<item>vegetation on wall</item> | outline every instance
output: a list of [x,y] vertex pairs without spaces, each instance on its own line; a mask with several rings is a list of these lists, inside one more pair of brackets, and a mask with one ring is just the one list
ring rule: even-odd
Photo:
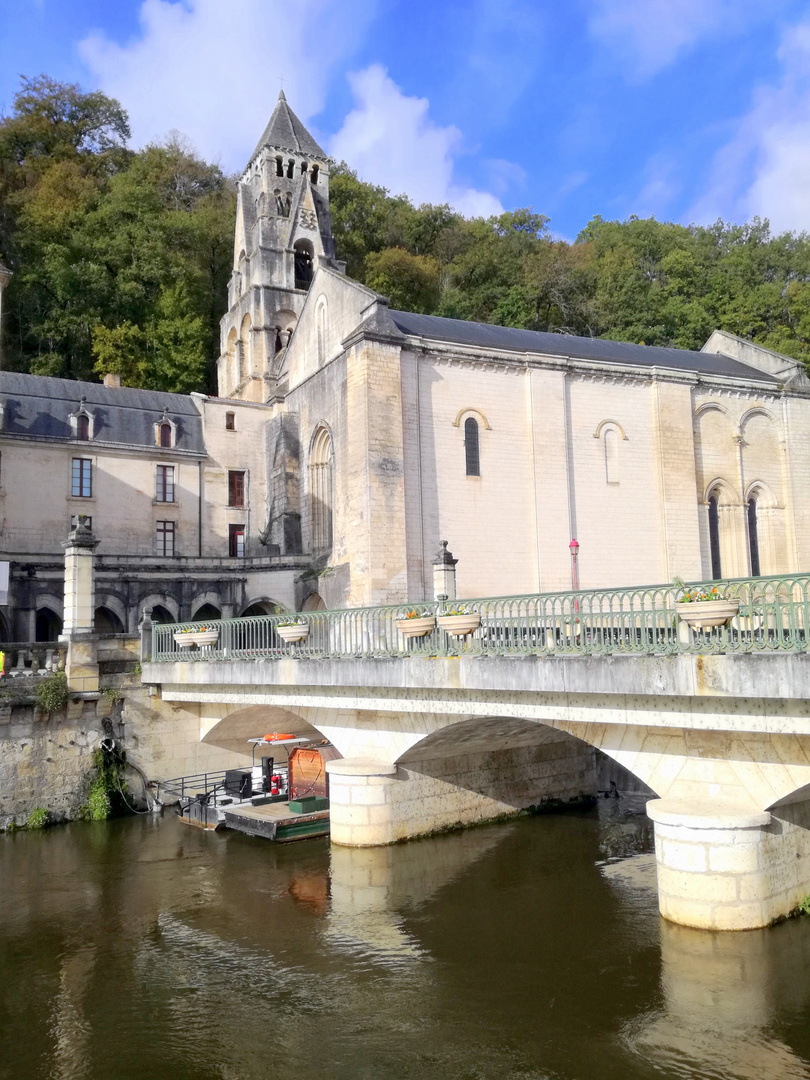
[[79,810],[81,819],[94,821],[105,820],[111,816],[129,809],[124,800],[125,784],[120,775],[119,763],[112,754],[100,747],[94,752],[91,770],[88,775],[86,785],[86,797]]
[[[128,116],[117,101],[42,77],[23,80],[10,113],[0,120],[0,255],[15,273],[4,297],[4,366],[35,373],[87,379],[112,371],[121,374],[125,384],[169,391],[215,390],[215,363],[231,265],[235,208],[235,181],[201,159],[179,134],[135,152],[129,148]],[[547,217],[525,208],[488,219],[465,219],[447,206],[419,205],[359,179],[344,163],[333,168],[330,184],[332,219],[338,257],[347,261],[347,273],[389,297],[393,307],[532,329],[606,337],[633,342],[699,348],[714,328],[722,328],[802,360],[810,360],[810,239],[805,233],[772,236],[767,222],[690,226],[633,218],[623,222],[593,218],[572,243],[553,237]]]
[[37,705],[42,711],[50,713],[59,711],[65,708],[68,700],[68,686],[65,672],[57,672],[43,678],[35,688],[35,697]]

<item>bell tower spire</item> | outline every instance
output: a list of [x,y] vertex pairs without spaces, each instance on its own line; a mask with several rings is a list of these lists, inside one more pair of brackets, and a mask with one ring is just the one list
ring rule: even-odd
[[221,321],[221,353],[218,364],[218,395],[263,402],[273,395],[277,353],[286,347],[302,308],[316,266],[321,260],[336,266],[329,208],[329,158],[289,106],[282,88],[275,107],[238,183],[233,269],[228,292],[229,311]]

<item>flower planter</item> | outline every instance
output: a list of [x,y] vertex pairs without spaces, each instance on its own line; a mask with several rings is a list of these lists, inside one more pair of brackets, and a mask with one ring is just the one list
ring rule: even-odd
[[693,629],[709,629],[726,625],[737,615],[740,605],[740,601],[736,599],[720,599],[715,600],[684,602],[676,603],[676,611],[679,617]]
[[219,630],[211,630],[209,631],[202,631],[182,636],[188,636],[200,647],[211,646],[217,642],[219,634]]
[[305,640],[309,634],[309,624],[296,624],[287,626],[277,626],[276,631],[285,643],[295,643]]
[[189,648],[196,643],[194,635],[191,633],[182,633],[178,632],[173,634],[174,641],[181,647]]
[[396,620],[396,625],[400,632],[408,639],[416,638],[425,636],[431,632],[435,627],[436,621],[434,616],[427,616],[423,617],[406,619],[406,618]]
[[437,620],[439,627],[453,636],[459,637],[463,637],[473,633],[477,630],[480,625],[481,619],[480,613],[472,613],[452,615],[447,615],[439,616]]

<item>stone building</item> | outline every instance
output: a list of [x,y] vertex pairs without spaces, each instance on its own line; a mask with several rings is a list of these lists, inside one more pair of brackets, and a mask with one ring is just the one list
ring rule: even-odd
[[61,618],[61,545],[74,514],[87,513],[98,538],[98,628],[133,630],[145,604],[164,619],[213,618],[274,609],[415,602],[432,594],[432,562],[444,538],[458,559],[458,592],[468,598],[571,588],[570,541],[579,542],[579,586],[590,588],[787,572],[810,567],[810,385],[801,364],[718,330],[698,352],[511,329],[391,310],[386,299],[347,277],[336,258],[329,211],[329,160],[292,111],[282,95],[239,183],[233,269],[221,331],[218,398],[168,394],[55,379],[0,373],[0,556],[12,563],[10,603],[1,631],[7,640],[53,637]]

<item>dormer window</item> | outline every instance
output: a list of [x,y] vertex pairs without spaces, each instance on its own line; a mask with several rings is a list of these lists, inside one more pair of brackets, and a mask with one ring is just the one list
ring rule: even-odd
[[162,448],[173,448],[176,444],[176,426],[174,422],[167,417],[168,410],[164,409],[163,415],[155,425],[155,434],[156,444]]
[[83,397],[77,410],[69,416],[72,437],[77,440],[90,441],[94,435],[94,419],[92,414],[87,409],[85,405],[85,400]]

